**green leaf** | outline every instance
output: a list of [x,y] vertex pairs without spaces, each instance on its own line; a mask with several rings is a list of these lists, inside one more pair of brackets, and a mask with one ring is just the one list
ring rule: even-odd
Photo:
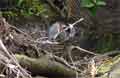
[[97,1],[96,5],[101,6],[105,6],[107,4],[103,1]]
[[90,8],[88,8],[89,10],[92,14],[94,17],[96,14],[97,6]]
[[96,5],[96,2],[99,0],[92,0]]
[[32,8],[28,8],[27,14],[28,12],[29,15],[33,15],[34,14],[33,10],[35,9]]
[[89,8],[94,7],[94,3],[90,0],[82,0],[81,2],[81,6],[87,8]]
[[18,6],[20,6],[22,4],[24,0],[18,0],[17,5]]

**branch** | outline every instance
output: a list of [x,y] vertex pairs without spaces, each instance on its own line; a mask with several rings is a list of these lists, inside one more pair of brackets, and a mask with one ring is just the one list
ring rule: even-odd
[[96,56],[97,54],[97,56],[101,54],[99,54],[95,53],[82,48],[78,46],[73,46],[72,44],[71,49],[74,49],[75,48],[83,52],[94,55]]
[[65,14],[61,11],[60,10],[60,9],[53,4],[51,0],[46,0],[51,7],[55,10],[63,17],[65,17]]
[[64,65],[58,62],[50,60],[50,57],[46,55],[46,56],[40,58],[34,59],[36,58],[31,58],[24,55],[15,55],[18,60],[23,67],[27,67],[28,70],[33,74],[47,76],[51,76],[56,77],[54,76],[61,77],[67,77],[65,78],[70,77],[68,78],[72,77],[75,77],[75,71],[71,69],[70,69]]

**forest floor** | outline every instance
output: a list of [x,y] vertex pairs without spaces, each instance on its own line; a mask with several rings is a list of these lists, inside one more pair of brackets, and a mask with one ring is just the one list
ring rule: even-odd
[[42,23],[27,23],[26,25],[22,26],[14,26],[8,23],[4,18],[0,18],[0,64],[1,64],[0,68],[0,72],[2,72],[0,75],[1,78],[27,78],[104,78],[107,76],[103,77],[102,76],[106,75],[106,73],[110,76],[111,76],[111,71],[113,76],[113,72],[112,70],[117,67],[118,69],[119,61],[119,56],[112,58],[114,57],[110,57],[113,56],[119,53],[119,51],[116,51],[103,54],[99,54],[94,52],[89,51],[79,47],[79,46],[71,44],[65,44],[69,42],[61,43],[56,43],[48,41],[48,38],[46,24]]

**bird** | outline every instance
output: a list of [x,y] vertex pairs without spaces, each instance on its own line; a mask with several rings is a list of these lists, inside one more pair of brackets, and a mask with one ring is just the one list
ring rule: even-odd
[[61,22],[56,22],[53,24],[52,25],[49,29],[48,32],[48,39],[51,41],[63,42],[69,40],[72,36],[73,38],[75,34],[75,30],[74,27],[72,27]]
[[[74,37],[76,33],[77,28],[76,30],[73,24],[66,24],[60,21],[58,21],[54,23],[49,27],[48,32],[48,39],[51,41],[61,41],[59,42],[63,41],[61,42],[67,41]],[[67,19],[66,20],[70,21],[68,20],[72,18],[73,19],[75,19],[72,21],[75,21],[79,19],[80,19],[80,0],[66,0],[67,5],[66,3],[68,14],[67,15]],[[65,1],[63,0],[55,0],[59,2]]]
[[[61,22],[54,22],[56,23],[52,24],[48,31],[48,36],[49,40],[54,41],[56,40],[59,35],[61,35],[61,36],[64,35],[65,38],[66,35],[64,31],[63,31],[66,26],[67,25],[65,25]],[[61,33],[62,33],[62,34],[61,34]]]

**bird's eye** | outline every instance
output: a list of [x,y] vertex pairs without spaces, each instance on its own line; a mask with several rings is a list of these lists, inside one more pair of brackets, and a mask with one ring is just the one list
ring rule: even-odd
[[65,31],[69,33],[70,33],[70,28]]
[[66,27],[63,27],[64,30]]

